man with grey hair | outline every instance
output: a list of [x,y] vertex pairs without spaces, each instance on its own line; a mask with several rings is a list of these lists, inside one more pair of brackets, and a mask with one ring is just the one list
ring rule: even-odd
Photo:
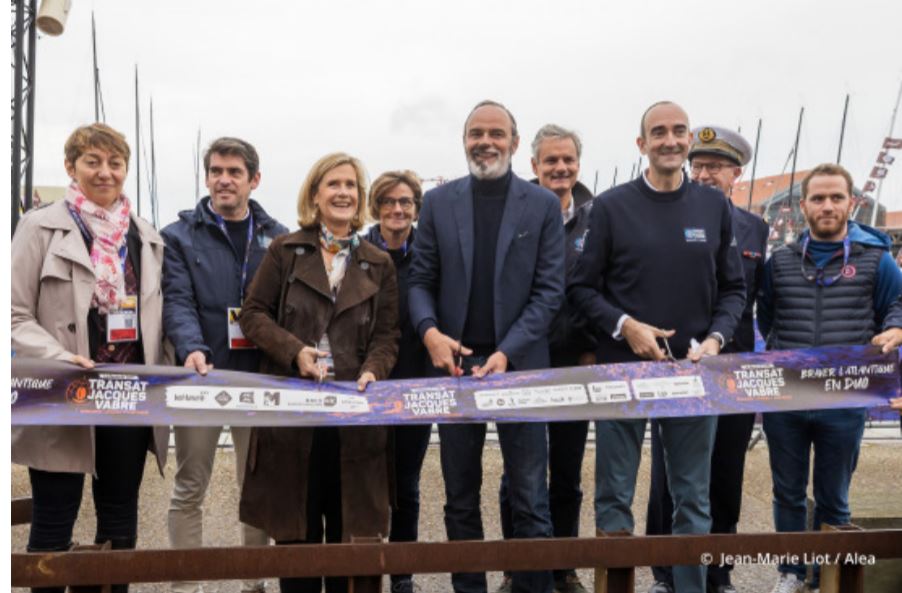
[[[466,118],[463,140],[470,175],[432,189],[424,196],[408,280],[410,317],[431,358],[433,375],[472,375],[479,379],[508,371],[549,367],[548,330],[564,296],[564,243],[559,201],[552,192],[514,176],[510,163],[519,142],[515,119],[504,106],[491,100],[479,103]],[[546,424],[507,422],[496,425],[513,509],[512,536],[516,538],[550,537],[552,532],[548,509]],[[445,523],[449,540],[484,539],[480,507],[480,492],[486,424],[440,424],[441,462],[446,492]],[[517,593],[551,593],[551,571],[514,572],[511,589]],[[483,573],[452,574],[454,593],[486,593],[486,579]]]
[[[536,178],[531,181],[553,192],[558,198],[564,223],[565,243],[565,273],[568,278],[582,250],[593,198],[592,192],[578,180],[582,143],[577,133],[555,124],[547,124],[538,130],[532,143],[531,165]],[[580,510],[583,495],[581,489],[581,471],[588,431],[588,420],[548,423],[549,469],[549,506],[554,537],[578,537]],[[551,366],[557,368],[595,363],[596,340],[587,329],[585,319],[565,302],[552,323],[549,336]],[[553,571],[555,593],[587,593],[573,568]],[[506,478],[503,474],[499,496],[502,531],[506,539],[512,536],[512,513]],[[507,573],[498,592],[507,593],[512,581]]]

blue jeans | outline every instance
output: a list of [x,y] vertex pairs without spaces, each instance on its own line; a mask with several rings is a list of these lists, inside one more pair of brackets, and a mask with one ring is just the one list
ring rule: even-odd
[[[659,423],[669,487],[674,505],[672,532],[676,534],[704,534],[710,531],[711,523],[709,497],[710,463],[717,422],[716,416],[661,419]],[[597,529],[604,532],[634,531],[634,520],[631,510],[645,429],[646,419],[596,421],[596,483],[595,506]],[[678,593],[705,593],[706,570],[704,566],[673,566],[674,585]]]
[[[420,505],[420,480],[421,470],[431,435],[431,424],[425,425],[403,425],[394,427],[394,452],[397,504],[392,510],[390,527],[389,542],[409,542],[416,541],[418,536],[418,524]],[[412,575],[391,575],[392,585],[404,579],[410,579]]]
[[[545,423],[499,423],[497,427],[504,465],[504,473],[507,477],[514,538],[542,538],[551,536],[552,530],[549,514],[546,478],[548,461]],[[446,494],[446,503],[444,509],[446,529],[449,540],[483,540],[484,536],[480,507],[480,490],[482,482],[482,454],[486,431],[485,424],[439,424],[441,462]],[[512,588],[514,593],[550,593],[552,589],[552,571],[513,572]],[[456,573],[451,576],[455,593],[486,593],[487,588],[485,573]]]
[[[550,515],[554,537],[578,537],[580,512],[583,495],[581,488],[581,473],[588,431],[588,421],[548,422],[549,492]],[[499,502],[502,532],[505,539],[511,538],[513,533],[512,516],[506,475],[502,475],[499,491]],[[553,574],[555,581],[566,578],[575,569],[554,569]]]
[[[781,412],[764,414],[763,426],[767,438],[773,482],[773,510],[775,526],[778,532],[800,532],[806,530],[807,520],[806,498],[812,445],[814,450],[813,492],[815,501],[814,529],[819,530],[822,524],[839,526],[850,522],[848,495],[852,475],[856,467],[867,413],[865,408]],[[778,570],[795,574],[803,580],[807,569],[803,564],[789,565],[781,564]],[[819,583],[819,570],[815,565],[813,587]]]

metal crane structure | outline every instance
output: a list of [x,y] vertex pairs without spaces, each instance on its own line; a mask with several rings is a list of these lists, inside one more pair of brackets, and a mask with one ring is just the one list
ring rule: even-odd
[[32,205],[33,181],[33,148],[34,122],[36,31],[37,0],[12,0],[12,9],[14,13],[12,29],[12,46],[14,75],[12,105],[11,197],[11,232],[15,232],[21,211],[28,210]]

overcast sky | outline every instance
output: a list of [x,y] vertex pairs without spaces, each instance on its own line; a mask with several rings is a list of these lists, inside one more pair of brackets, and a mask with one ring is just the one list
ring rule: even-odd
[[[99,63],[107,123],[125,132],[134,150],[134,66],[140,67],[143,141],[149,132],[148,103],[153,96],[161,223],[167,223],[195,202],[194,145],[200,128],[204,145],[219,135],[236,135],[251,141],[261,154],[262,183],[254,195],[274,215],[294,227],[297,190],[313,161],[329,151],[343,150],[363,159],[371,179],[389,168],[411,168],[424,177],[457,177],[467,172],[460,137],[464,118],[474,103],[488,97],[505,103],[516,115],[524,141],[513,161],[516,173],[529,176],[529,142],[539,126],[552,122],[575,128],[584,139],[581,179],[592,189],[597,170],[600,190],[610,186],[616,165],[622,182],[639,156],[635,144],[639,117],[648,103],[667,98],[685,106],[694,125],[710,123],[739,128],[753,144],[758,117],[763,119],[757,176],[781,173],[792,145],[799,109],[805,106],[798,169],[836,159],[844,95],[852,94],[842,162],[862,186],[887,133],[902,74],[902,47],[899,42],[902,2],[881,0],[634,1],[432,1],[305,2],[73,0],[65,33],[59,37],[38,37],[34,184],[66,185],[62,147],[72,128],[94,120],[90,25],[92,8],[97,22]],[[883,204],[902,210],[902,151],[895,151],[898,160],[884,185]],[[126,192],[135,196],[135,169],[133,160]]]

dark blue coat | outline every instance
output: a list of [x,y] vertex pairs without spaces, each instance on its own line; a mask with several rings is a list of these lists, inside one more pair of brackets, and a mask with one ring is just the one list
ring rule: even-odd
[[[199,350],[206,353],[208,362],[212,362],[216,368],[256,372],[259,367],[259,352],[255,350],[230,350],[228,346],[227,323],[227,308],[240,306],[242,263],[225,232],[218,226],[207,205],[210,198],[205,196],[194,209],[180,212],[178,220],[164,228],[161,233],[165,243],[162,287],[164,296],[163,317],[164,331],[174,346],[178,364],[182,364],[191,352]],[[249,203],[254,223],[254,237],[249,251],[245,293],[272,239],[289,230],[268,215],[256,201],[250,199]]]
[[[587,352],[595,353],[597,341],[590,329],[586,319],[564,299],[561,307],[554,319],[549,332],[550,359],[552,367],[562,367],[577,366],[580,355]],[[593,196],[590,190],[581,182],[577,182],[572,191],[573,195],[574,211],[573,217],[564,224],[565,256],[565,279],[569,279],[585,243],[589,217],[591,211]],[[532,183],[537,184],[538,180],[533,178]]]
[[[506,355],[512,367],[518,370],[549,367],[548,333],[551,323],[564,297],[564,234],[559,202],[554,194],[513,175],[509,186],[496,248],[494,283],[494,321],[497,349]],[[434,324],[444,334],[459,340],[464,330],[471,288],[474,254],[474,215],[471,179],[468,175],[426,192],[418,226],[408,283],[411,321],[421,337]]]
[[757,295],[763,279],[769,230],[768,224],[758,216],[740,208],[733,207],[733,228],[736,245],[741,257],[747,297],[745,307],[739,324],[730,343],[726,345],[724,352],[753,352],[755,343],[754,328],[754,308]]
[[[424,376],[425,365],[428,360],[427,352],[410,319],[408,304],[408,279],[413,250],[412,246],[416,233],[416,229],[411,229],[411,234],[408,240],[408,248],[405,254],[399,258],[392,257],[397,275],[399,298],[399,321],[401,334],[397,361],[389,378],[396,379],[415,378]],[[380,225],[376,224],[370,228],[364,238],[378,248],[385,249],[381,237]]]

